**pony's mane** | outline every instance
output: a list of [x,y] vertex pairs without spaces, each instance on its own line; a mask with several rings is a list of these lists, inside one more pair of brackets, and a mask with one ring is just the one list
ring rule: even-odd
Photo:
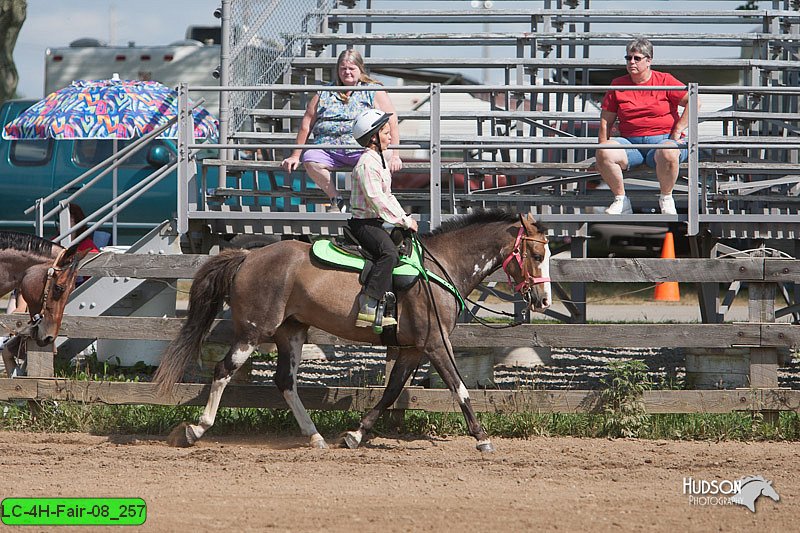
[[519,220],[519,215],[515,213],[505,211],[501,209],[497,209],[487,210],[479,209],[471,213],[450,219],[444,222],[429,234],[433,236],[445,233],[476,224],[485,224],[497,222],[508,223],[513,223]]
[[0,249],[10,249],[29,252],[38,256],[45,257],[51,257],[53,249],[57,245],[51,241],[31,234],[12,231],[0,231]]

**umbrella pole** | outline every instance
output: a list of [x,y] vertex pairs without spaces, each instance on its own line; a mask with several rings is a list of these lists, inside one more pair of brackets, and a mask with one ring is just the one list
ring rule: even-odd
[[[112,194],[115,201],[118,194],[118,169],[115,165],[112,175]],[[118,242],[117,237],[117,215],[115,214],[112,220],[112,239],[111,244],[116,246]],[[116,157],[118,148],[118,140],[115,136],[113,140],[113,152]],[[116,201],[113,207],[117,207]]]

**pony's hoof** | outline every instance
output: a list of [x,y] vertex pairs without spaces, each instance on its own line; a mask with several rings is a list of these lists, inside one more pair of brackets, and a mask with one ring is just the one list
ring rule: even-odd
[[172,447],[191,447],[198,440],[191,427],[188,423],[183,422],[174,428],[167,438],[167,444]]
[[316,434],[311,437],[310,441],[310,445],[312,448],[323,449],[327,449],[328,447],[323,437],[318,434]]
[[357,432],[347,431],[344,436],[344,442],[348,449],[357,449],[361,442],[361,437]]
[[489,440],[485,440],[483,441],[479,441],[476,445],[476,449],[481,452],[484,453],[490,453],[494,452],[494,448]]

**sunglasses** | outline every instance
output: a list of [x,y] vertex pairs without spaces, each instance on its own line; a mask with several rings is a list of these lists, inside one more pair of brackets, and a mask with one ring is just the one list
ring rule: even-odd
[[623,57],[625,58],[624,59],[629,62],[632,58],[636,63],[640,62],[646,58],[650,58],[647,56],[637,56],[627,55]]

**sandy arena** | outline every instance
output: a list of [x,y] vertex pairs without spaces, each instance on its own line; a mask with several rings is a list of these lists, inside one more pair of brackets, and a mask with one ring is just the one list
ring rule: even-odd
[[[471,437],[436,439],[424,437],[375,438],[356,451],[344,449],[315,450],[305,447],[303,437],[217,437],[211,434],[192,449],[168,448],[161,437],[0,432],[2,497],[142,497],[148,504],[148,519],[142,531],[298,531],[588,531],[796,531],[800,513],[800,478],[796,475],[800,443],[681,442],[560,438],[493,439],[497,452],[483,456],[474,449]],[[736,479],[749,475],[761,475],[772,482],[780,497],[779,503],[761,495],[754,514],[743,506],[692,506],[682,491],[683,478],[715,480]]]

